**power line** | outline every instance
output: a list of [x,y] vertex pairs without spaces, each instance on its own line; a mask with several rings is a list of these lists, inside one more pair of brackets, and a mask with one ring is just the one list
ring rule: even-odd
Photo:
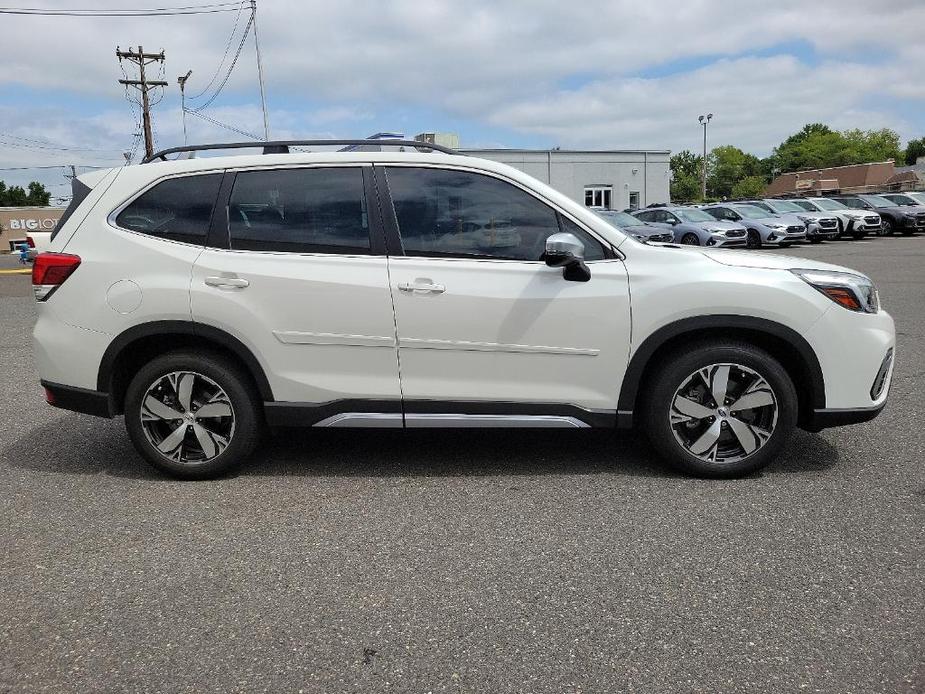
[[197,99],[203,96],[212,86],[219,75],[227,57],[229,52],[239,24],[241,14],[246,0],[240,0],[232,31],[227,40],[223,56],[214,74],[205,87],[199,93],[188,97],[191,99]]
[[206,108],[214,102],[229,80],[243,49],[246,40],[251,27],[254,21],[254,14],[253,12],[245,27],[242,36],[233,59],[222,81],[207,101],[203,104],[193,109],[198,112]]
[[97,10],[93,9],[71,10],[51,10],[44,8],[34,8],[0,7],[0,14],[35,16],[99,17],[134,17],[208,14],[226,12],[232,12],[237,10],[237,2],[224,2],[210,4],[160,8],[151,8],[132,10]]
[[217,120],[197,111],[188,109],[185,111],[190,114],[198,117],[210,123],[245,136],[258,141],[263,140],[258,135],[242,130]]
[[[48,144],[47,146],[22,142],[10,142],[3,139],[0,139],[0,144],[11,147],[34,150],[68,151],[79,152],[91,152],[104,153],[113,152],[117,150],[108,150],[91,148],[69,147]],[[10,136],[0,133],[0,138],[6,137],[16,137]]]

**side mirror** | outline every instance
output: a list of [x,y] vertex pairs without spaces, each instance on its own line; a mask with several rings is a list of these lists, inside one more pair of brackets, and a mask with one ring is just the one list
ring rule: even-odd
[[562,267],[564,280],[585,282],[590,280],[591,274],[589,269],[584,262],[584,244],[572,233],[554,233],[546,239],[544,259],[547,265],[551,267]]

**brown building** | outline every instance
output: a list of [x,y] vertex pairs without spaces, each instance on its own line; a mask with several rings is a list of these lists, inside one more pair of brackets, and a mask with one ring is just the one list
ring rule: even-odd
[[65,208],[48,207],[0,207],[0,252],[7,252],[16,247],[16,243],[24,241],[27,231],[53,231],[63,213]]
[[843,193],[880,192],[910,190],[925,187],[925,175],[919,173],[912,167],[903,167],[902,171],[895,168],[893,160],[883,162],[868,163],[786,173],[779,176],[772,181],[765,190],[766,196],[771,197],[783,195],[817,195],[825,193]]

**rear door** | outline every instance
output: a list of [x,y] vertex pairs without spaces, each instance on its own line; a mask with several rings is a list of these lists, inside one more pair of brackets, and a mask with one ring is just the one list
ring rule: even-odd
[[[367,196],[373,196],[371,166],[325,166],[244,170],[225,175],[223,199],[210,235],[210,246],[201,255],[193,268],[191,295],[193,319],[226,330],[246,344],[263,365],[276,401],[321,404],[325,412],[352,411],[401,412],[394,319],[377,204],[369,204]],[[306,407],[306,420],[318,414]]]
[[[390,276],[397,323],[406,426],[426,425],[418,413],[509,414],[570,412],[572,407],[581,408],[583,421],[594,418],[587,411],[606,411],[612,418],[628,354],[630,322],[627,274],[621,259],[587,230],[527,190],[498,177],[461,169],[395,165],[376,169],[381,193],[387,186],[392,203],[383,193],[383,217],[390,240]],[[562,230],[575,234],[583,242],[591,278],[589,282],[565,281],[562,269],[548,267],[542,259],[547,237]]]

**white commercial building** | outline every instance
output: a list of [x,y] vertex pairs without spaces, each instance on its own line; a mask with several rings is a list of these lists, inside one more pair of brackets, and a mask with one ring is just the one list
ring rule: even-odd
[[670,150],[566,150],[562,149],[542,150],[520,149],[468,149],[461,152],[508,164],[535,177],[575,200],[588,206],[619,210],[640,208],[655,203],[669,203],[670,170],[669,165]]

